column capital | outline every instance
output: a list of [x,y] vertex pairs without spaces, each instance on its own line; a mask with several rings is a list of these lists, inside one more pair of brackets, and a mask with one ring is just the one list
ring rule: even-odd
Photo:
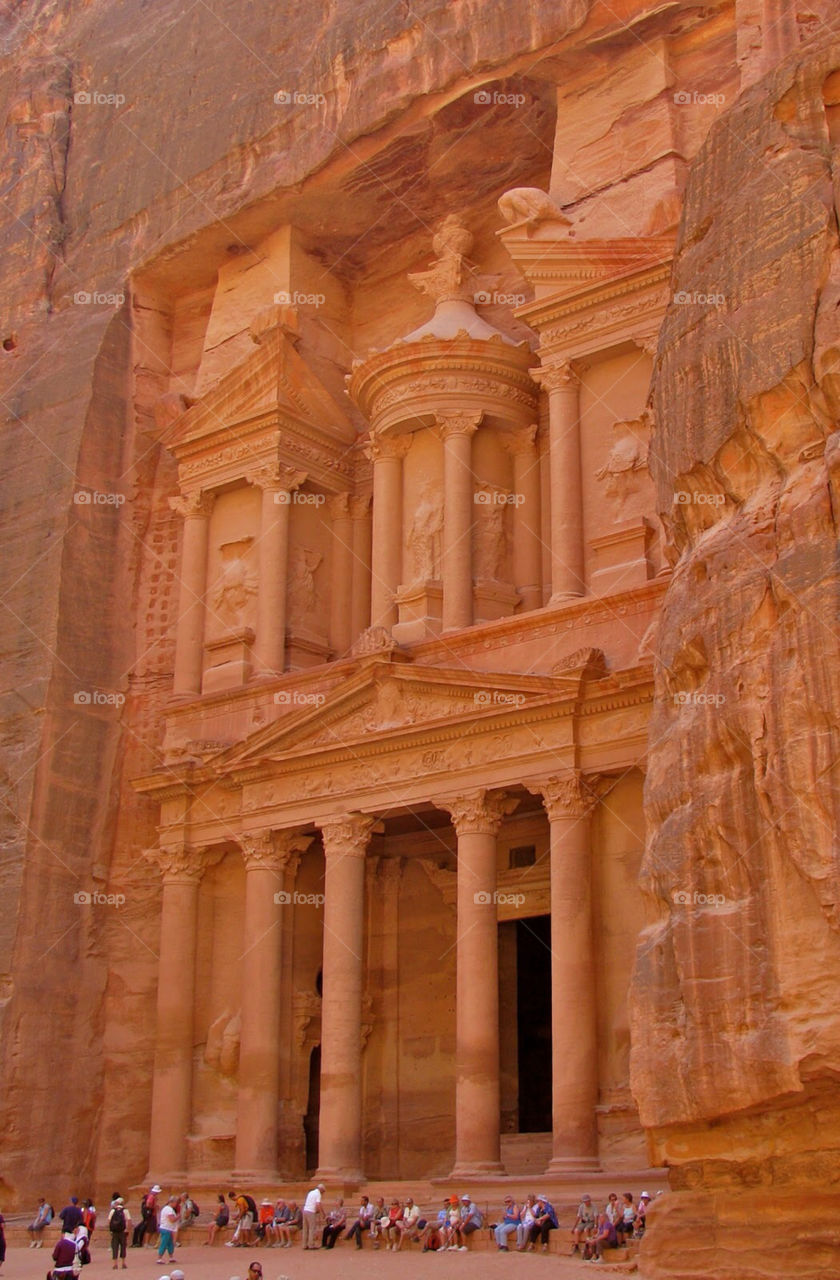
[[327,503],[327,507],[331,520],[334,521],[351,518],[351,499],[349,494],[345,492],[329,496]]
[[598,795],[581,772],[574,771],[567,774],[550,776],[526,785],[531,792],[542,796],[543,804],[550,821],[565,819],[579,820],[589,815],[598,802]]
[[319,824],[322,833],[325,853],[326,857],[346,857],[365,858],[369,836],[377,823],[376,817],[359,813],[352,813],[336,819],[328,820]]
[[273,490],[290,493],[302,485],[308,477],[308,473],[276,462],[265,462],[254,467],[247,472],[245,478],[251,484],[264,490]]
[[504,792],[489,792],[479,788],[475,792],[432,800],[436,806],[449,812],[457,835],[476,834],[482,833],[495,835],[504,817],[512,811],[518,803],[517,798],[509,796]]
[[471,414],[466,413],[446,414],[438,414],[435,418],[435,425],[445,443],[451,437],[462,435],[472,436],[480,424],[483,417],[482,411]]
[[354,520],[366,519],[370,514],[372,498],[371,494],[364,494],[360,495],[355,495],[350,498],[350,507],[351,515]]
[[202,490],[197,490],[169,498],[169,508],[184,518],[193,517],[208,517],[211,513],[215,500],[215,495],[212,491]]
[[552,361],[537,368],[529,370],[530,376],[544,389],[550,392],[557,390],[578,390],[580,385],[579,376],[570,361]]
[[298,856],[308,848],[314,838],[295,830],[281,831],[268,830],[244,834],[238,838],[246,870],[266,870],[279,873],[296,868]]
[[212,847],[197,848],[184,843],[164,847],[158,846],[143,851],[143,857],[157,866],[161,873],[164,884],[176,884],[195,885],[199,884],[206,870],[224,857],[224,849]]
[[363,451],[366,457],[374,463],[384,458],[391,458],[402,459],[407,453],[412,443],[412,434],[400,434],[402,435],[378,436],[372,436]]
[[528,426],[513,430],[496,433],[498,440],[507,453],[514,456],[525,454],[533,454],[539,425],[535,423]]

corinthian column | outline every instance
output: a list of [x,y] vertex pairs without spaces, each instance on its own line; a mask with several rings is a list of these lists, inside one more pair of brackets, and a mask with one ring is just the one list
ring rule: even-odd
[[281,966],[284,925],[288,912],[285,902],[285,873],[298,862],[300,854],[310,845],[313,837],[287,831],[273,833],[269,831],[241,837],[240,843],[246,870],[244,949],[241,965],[242,990],[238,1104],[235,1157],[236,1176],[270,1181],[278,1179],[278,1107],[281,1052],[281,983],[284,978]]
[[443,633],[470,626],[473,620],[472,531],[474,512],[474,478],[472,464],[472,438],[482,417],[481,413],[472,415],[464,414],[438,416],[437,423],[444,445],[444,521],[441,570],[443,585],[442,624]]
[[365,451],[373,463],[373,514],[371,608],[370,625],[391,628],[398,621],[398,611],[394,596],[400,584],[402,569],[403,534],[402,523],[402,460],[411,444],[411,435],[373,438]]
[[319,1133],[319,1177],[362,1181],[362,1158],[361,1016],[362,1006],[365,854],[374,819],[360,814],[354,814],[321,825],[326,863],[322,987],[321,1089]]
[[520,597],[522,611],[529,611],[542,606],[542,554],[540,532],[540,466],[535,442],[537,429],[535,424],[518,431],[506,433],[500,436],[501,443],[512,456],[514,477],[513,548],[514,584]]
[[333,496],[328,503],[332,534],[330,617],[330,646],[335,657],[340,658],[348,653],[352,640],[353,533],[353,521],[350,509],[350,497],[346,493]]
[[457,923],[455,1165],[451,1176],[473,1176],[504,1172],[500,1157],[499,1032],[496,878],[496,836],[503,817],[517,802],[502,795],[479,791],[467,795],[433,802],[450,813],[457,836]]
[[176,847],[149,850],[144,855],[161,869],[163,881],[158,968],[157,1018],[153,1073],[148,1180],[178,1184],[184,1181],[187,1171],[187,1135],[191,1129],[197,915],[199,885],[206,868],[221,857],[221,853],[194,850],[185,844]]
[[178,614],[173,689],[176,694],[200,694],[202,682],[206,579],[208,548],[208,523],[214,500],[214,494],[199,491],[169,499],[170,508],[183,517],[183,529],[179,584]]
[[548,364],[530,373],[549,393],[550,526],[551,534],[552,595],[550,603],[557,603],[584,594],[583,502],[581,466],[579,378],[569,362]]
[[572,773],[536,782],[531,789],[542,796],[550,824],[550,862],[553,1120],[553,1151],[549,1173],[598,1168],[596,1112],[599,1090],[597,1049],[595,967],[592,924],[590,814],[596,798],[585,789],[580,773]]
[[370,624],[371,612],[371,499],[369,495],[360,495],[351,499],[351,508],[353,532],[352,589],[352,615],[351,640],[354,641]]
[[261,525],[258,546],[258,572],[257,631],[254,649],[258,670],[263,674],[282,673],[285,667],[286,602],[290,516],[293,492],[306,480],[306,473],[279,466],[268,464],[249,473],[247,479],[262,489]]

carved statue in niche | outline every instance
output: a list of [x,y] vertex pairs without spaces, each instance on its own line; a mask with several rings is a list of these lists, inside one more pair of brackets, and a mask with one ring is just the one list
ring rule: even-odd
[[483,484],[476,491],[474,538],[473,554],[474,576],[477,580],[494,581],[504,581],[507,569],[508,553],[508,540],[506,512],[510,495],[505,491]]
[[222,568],[211,595],[211,606],[217,620],[226,630],[240,630],[245,624],[245,614],[249,601],[257,593],[257,576],[250,568],[246,556],[253,539],[249,536],[220,546]]
[[647,464],[649,440],[652,427],[652,415],[646,408],[638,419],[614,422],[615,439],[606,461],[596,472],[596,477],[604,482],[606,495],[611,499],[614,521],[620,521],[628,515],[639,515],[637,499],[642,494],[649,479]]
[[224,1077],[231,1078],[236,1076],[238,1069],[241,1028],[241,1015],[239,1010],[232,1013],[228,1008],[212,1022],[208,1030],[204,1058],[206,1063]]
[[304,546],[296,546],[292,551],[289,576],[289,590],[299,618],[311,624],[318,623],[319,603],[315,574],[323,559],[322,554],[315,549]]
[[442,504],[439,497],[427,488],[421,495],[412,520],[407,539],[413,566],[413,582],[419,583],[438,579],[440,574],[443,516]]

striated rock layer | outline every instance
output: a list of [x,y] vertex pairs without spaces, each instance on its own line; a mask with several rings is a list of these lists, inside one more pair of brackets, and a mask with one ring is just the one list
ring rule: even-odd
[[840,957],[838,809],[840,802],[840,643],[838,560],[840,417],[840,41],[788,61],[749,89],[712,128],[689,177],[673,280],[674,298],[661,332],[654,391],[657,421],[651,463],[676,563],[661,617],[646,793],[648,838],[642,881],[657,916],[639,941],[632,996],[632,1085],[656,1160],[668,1163],[675,1193],[655,1208],[643,1250],[643,1273],[652,1277],[834,1276],[840,1259],[837,1201],[840,1179],[840,1020],[837,997]]

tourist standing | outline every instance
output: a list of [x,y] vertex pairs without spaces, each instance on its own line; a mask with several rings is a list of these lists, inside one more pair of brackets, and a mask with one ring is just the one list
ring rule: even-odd
[[65,1230],[62,1236],[54,1247],[52,1254],[54,1264],[53,1271],[53,1276],[74,1276],[76,1272],[76,1265],[77,1252],[74,1234],[75,1228],[69,1231]]
[[122,1197],[117,1196],[114,1200],[108,1216],[108,1224],[112,1261],[112,1269],[118,1269],[118,1259],[121,1260],[123,1269],[127,1267],[126,1256],[128,1237],[128,1232],[130,1225],[130,1217]]
[[178,1214],[175,1206],[177,1202],[176,1197],[171,1197],[161,1210],[158,1226],[160,1234],[160,1240],[158,1250],[158,1263],[163,1264],[165,1252],[169,1254],[170,1259],[174,1258],[176,1236],[178,1231]]
[[59,1212],[58,1216],[61,1221],[63,1230],[65,1234],[72,1234],[83,1221],[83,1214],[76,1196],[72,1196],[69,1203]]
[[317,1249],[321,1246],[318,1240],[323,1214],[321,1207],[322,1195],[326,1188],[324,1184],[319,1184],[308,1192],[303,1207],[303,1249]]

